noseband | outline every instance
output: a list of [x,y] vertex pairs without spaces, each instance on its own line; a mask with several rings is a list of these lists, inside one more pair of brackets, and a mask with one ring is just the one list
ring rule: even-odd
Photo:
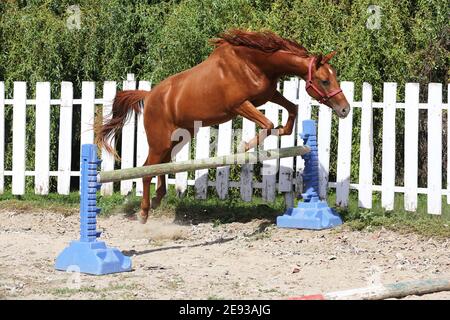
[[321,98],[317,101],[320,103],[325,103],[334,96],[342,92],[340,88],[333,91],[329,93],[325,93],[313,83],[312,78],[312,68],[316,59],[316,57],[314,57],[309,64],[308,69],[308,77],[306,83],[306,91],[308,92],[309,88],[315,91],[320,97]]

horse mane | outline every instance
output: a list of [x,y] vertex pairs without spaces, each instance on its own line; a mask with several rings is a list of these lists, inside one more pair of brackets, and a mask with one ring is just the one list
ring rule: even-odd
[[218,35],[220,37],[209,41],[216,47],[218,47],[225,43],[228,43],[235,46],[244,46],[262,51],[268,53],[273,53],[279,50],[286,50],[302,57],[308,57],[308,52],[304,47],[295,41],[283,38],[270,31],[253,32],[237,29],[233,29]]

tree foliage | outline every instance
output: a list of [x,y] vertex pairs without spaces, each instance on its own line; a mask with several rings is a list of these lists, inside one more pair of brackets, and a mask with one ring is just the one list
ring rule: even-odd
[[[78,0],[11,0],[0,2],[0,80],[5,81],[8,94],[12,95],[12,81],[27,81],[30,95],[34,95],[34,84],[38,81],[50,81],[52,85],[52,97],[59,98],[59,82],[72,80],[78,96],[82,81],[123,80],[127,73],[132,72],[140,79],[150,80],[155,84],[170,75],[191,67],[205,59],[213,51],[207,40],[230,28],[244,28],[254,30],[270,29],[285,37],[296,40],[313,52],[324,52],[336,49],[339,53],[333,61],[341,80],[355,81],[355,98],[359,100],[363,81],[373,84],[375,100],[382,100],[382,82],[391,81],[399,83],[399,99],[403,98],[403,85],[407,82],[421,82],[423,91],[422,101],[426,96],[426,82],[447,83],[449,75],[448,32],[448,3],[444,0],[322,0],[172,0],[164,1]],[[34,146],[34,112],[30,109],[27,130],[27,149],[32,150]],[[380,28],[368,28],[367,24],[373,13],[368,9],[371,4],[381,9]],[[69,28],[68,23],[74,14],[71,5],[80,9],[80,28]],[[58,111],[52,112],[52,143],[56,145],[58,130]],[[355,125],[353,159],[357,165],[359,148],[358,130]],[[10,132],[12,112],[8,107],[6,113],[7,132]],[[375,129],[381,128],[382,114],[375,113]],[[27,165],[32,168],[34,156],[32,152],[28,152]],[[7,137],[7,154],[11,154],[10,133]],[[375,140],[380,142],[382,131],[375,132]],[[397,123],[402,133],[402,116]],[[381,179],[378,167],[374,179]],[[11,167],[10,155],[5,166]],[[356,178],[356,165],[351,177]],[[399,159],[404,158],[399,147]],[[57,163],[52,159],[52,169]],[[381,161],[377,155],[375,161]]]

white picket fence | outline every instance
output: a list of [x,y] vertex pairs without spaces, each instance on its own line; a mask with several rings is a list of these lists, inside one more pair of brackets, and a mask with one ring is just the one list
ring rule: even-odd
[[[416,211],[418,194],[426,194],[429,214],[442,214],[442,195],[447,196],[447,204],[450,204],[450,166],[447,166],[447,187],[442,187],[442,113],[449,108],[442,100],[442,84],[432,82],[428,86],[428,103],[419,103],[419,85],[415,83],[406,83],[405,102],[396,102],[397,83],[383,83],[383,102],[373,102],[371,85],[364,82],[361,101],[354,101],[354,83],[342,81],[341,86],[352,107],[352,112],[344,119],[339,119],[337,158],[337,181],[328,181],[332,118],[332,110],[310,98],[306,92],[304,81],[294,78],[283,83],[283,93],[287,98],[300,106],[296,126],[301,128],[301,122],[311,117],[312,108],[318,107],[318,134],[320,173],[320,195],[325,198],[328,187],[336,188],[336,205],[347,207],[350,189],[358,189],[359,207],[371,209],[373,191],[381,191],[382,206],[388,210],[394,209],[394,193],[404,193],[405,210]],[[95,82],[83,82],[81,99],[74,99],[72,82],[61,82],[61,94],[59,99],[51,99],[49,82],[36,83],[36,99],[26,99],[26,82],[14,82],[13,99],[5,99],[5,85],[0,81],[0,193],[4,193],[4,176],[12,176],[12,193],[16,195],[25,194],[25,176],[34,176],[35,194],[47,194],[49,190],[49,176],[57,176],[57,193],[66,194],[70,193],[70,176],[79,176],[79,171],[71,171],[72,162],[80,160],[72,158],[72,116],[74,108],[81,108],[81,143],[93,143],[94,134],[91,129],[96,107],[102,107],[105,114],[110,112],[117,85],[115,81],[106,81],[103,85],[103,97],[95,98]],[[262,181],[255,181],[254,165],[245,165],[241,167],[240,181],[230,181],[230,167],[217,168],[215,181],[208,180],[208,169],[195,171],[195,179],[188,179],[188,173],[177,173],[174,178],[167,179],[169,184],[175,184],[178,192],[183,193],[189,185],[195,186],[197,198],[207,198],[207,187],[215,187],[219,198],[226,198],[230,188],[239,188],[243,201],[251,201],[254,189],[262,189],[262,197],[268,201],[274,201],[277,192],[284,194],[288,205],[292,205],[294,198],[300,187],[300,173],[304,165],[301,157],[264,161],[263,168],[277,168],[276,174],[262,175]],[[142,119],[140,116],[132,119],[123,129],[121,169],[143,164],[148,150]],[[232,120],[219,126],[215,147],[209,144],[214,131],[211,127],[201,127],[195,139],[195,159],[210,157],[214,148],[217,155],[232,154]],[[418,188],[418,109],[428,109],[428,179],[427,188]],[[396,109],[405,109],[405,151],[404,186],[395,186],[395,119]],[[382,171],[382,185],[373,185],[373,108],[383,108]],[[34,172],[25,169],[26,143],[25,139],[26,121],[26,107],[34,104],[36,108],[36,143]],[[49,171],[50,133],[50,106],[60,106],[60,125],[58,149],[58,171]],[[360,166],[358,183],[350,183],[352,139],[352,126],[360,126]],[[13,105],[12,136],[12,168],[5,168],[5,105]],[[293,146],[303,144],[295,129],[292,135],[281,137],[271,136],[264,141],[264,149]],[[271,102],[260,108],[273,123],[278,124],[280,110],[283,124],[287,119],[287,111]],[[126,194],[133,190],[133,182],[137,194],[142,194],[142,183],[140,179],[135,181],[121,181],[120,192]],[[133,74],[123,84],[124,89],[135,89],[150,90],[151,86],[148,81],[135,82]],[[247,141],[255,135],[255,124],[243,118],[242,138]],[[102,151],[102,170],[114,170],[114,158]],[[189,143],[176,156],[177,161],[190,159]],[[353,108],[361,108],[361,123],[353,123]],[[102,186],[101,192],[105,195],[113,193],[113,183],[107,183]]]

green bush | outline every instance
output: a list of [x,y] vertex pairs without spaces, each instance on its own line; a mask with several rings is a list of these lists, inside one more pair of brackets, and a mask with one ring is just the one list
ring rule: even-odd
[[[81,81],[123,80],[128,72],[135,73],[138,79],[150,80],[155,84],[170,75],[196,65],[213,51],[207,40],[228,29],[237,27],[255,30],[269,29],[301,43],[312,52],[324,52],[336,49],[339,53],[332,62],[342,80],[355,81],[355,99],[359,100],[363,81],[374,84],[374,100],[382,100],[382,82],[391,81],[399,83],[398,99],[403,99],[403,87],[406,82],[420,82],[422,86],[422,100],[426,99],[426,82],[447,83],[449,74],[448,33],[448,2],[443,0],[401,0],[394,2],[386,0],[199,0],[143,1],[98,0],[14,0],[0,2],[0,80],[5,81],[8,95],[12,95],[12,81],[27,81],[30,98],[34,95],[35,81],[48,81],[52,82],[52,98],[59,98],[60,81],[73,81],[76,96],[80,95]],[[34,109],[29,107],[27,133],[27,168],[32,169],[34,165]],[[359,157],[359,131],[356,125],[353,133],[352,180],[357,180]],[[11,127],[12,111],[9,106],[6,110],[6,167],[11,168]],[[366,23],[373,13],[368,11],[369,4],[381,7],[381,24],[379,29],[366,28]],[[67,8],[72,5],[78,5],[81,11],[81,28],[68,28],[67,22],[71,14]],[[75,107],[73,157],[79,157],[79,109]],[[382,112],[374,112],[374,134],[376,146],[381,145]],[[57,146],[58,124],[58,110],[54,107],[52,114],[51,146]],[[397,183],[402,184],[403,148],[400,144],[397,150]],[[380,183],[381,152],[376,148],[374,181]],[[397,140],[402,142],[403,116],[400,112],[397,121]],[[426,161],[421,160],[420,181],[426,181]],[[56,168],[57,147],[52,148],[51,167]],[[337,135],[337,119],[333,117],[333,140]],[[336,169],[332,158],[331,179],[335,177]],[[332,140],[332,153],[336,153],[337,143]],[[427,129],[421,117],[421,132]],[[424,148],[420,159],[426,159]],[[356,111],[355,122],[360,117]]]

